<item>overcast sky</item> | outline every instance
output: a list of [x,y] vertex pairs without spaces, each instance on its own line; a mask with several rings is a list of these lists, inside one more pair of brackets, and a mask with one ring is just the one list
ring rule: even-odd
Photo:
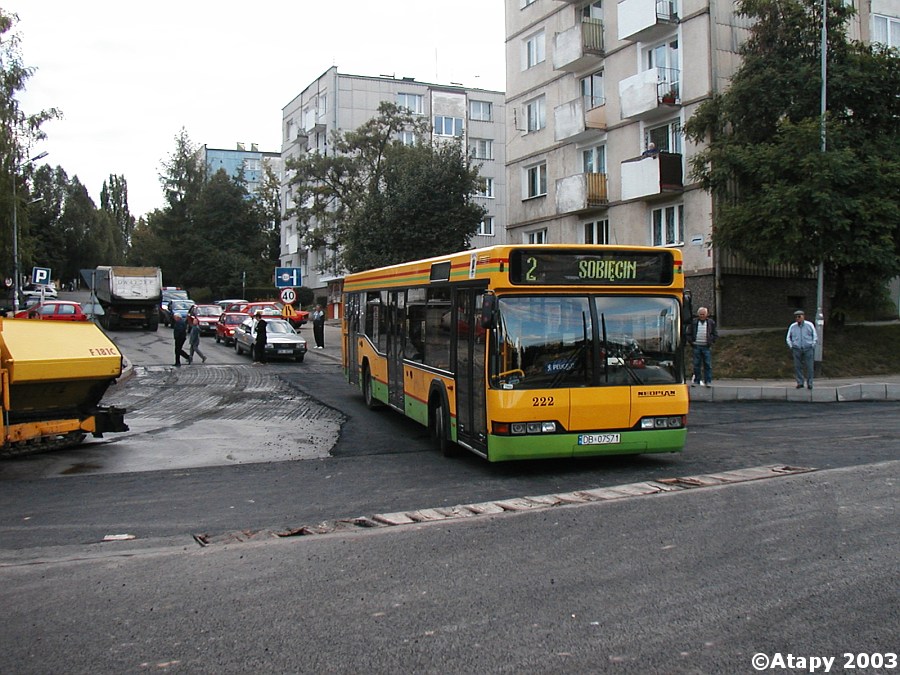
[[347,74],[408,76],[424,82],[447,83],[504,91],[504,3],[500,0],[457,0],[451,4],[425,0],[261,0],[236,2],[229,0],[0,0],[1,8],[20,17],[14,30],[20,35],[24,64],[37,69],[19,98],[26,114],[55,106],[63,111],[64,119],[44,124],[48,138],[32,151],[50,153],[42,162],[62,166],[69,176],[77,175],[99,207],[101,185],[111,173],[126,176],[131,213],[137,217],[164,205],[158,177],[182,126],[196,145],[233,149],[237,142],[257,143],[260,150],[280,152],[281,108],[332,65]]

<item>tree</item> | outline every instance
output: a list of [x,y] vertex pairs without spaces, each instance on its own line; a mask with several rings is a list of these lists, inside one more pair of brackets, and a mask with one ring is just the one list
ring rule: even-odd
[[820,53],[821,3],[816,0],[742,0],[738,12],[754,21],[750,37],[742,49],[743,62],[728,90],[703,103],[684,128],[688,139],[708,144],[691,162],[692,173],[715,197],[714,243],[758,261],[790,264],[808,270],[823,260],[833,295],[831,313],[833,317],[859,305],[870,306],[882,299],[886,281],[900,273],[900,167],[894,146],[900,130],[900,62],[897,51],[848,40],[845,26],[853,11],[849,5],[830,0],[828,10],[826,151],[822,150],[820,127]]
[[117,258],[119,263],[124,259],[131,244],[132,235],[135,224],[135,219],[130,213],[128,203],[128,188],[124,175],[110,175],[108,181],[104,181],[100,194],[101,208],[111,216],[115,224],[115,245],[118,250]]
[[267,252],[266,256],[268,260],[277,263],[280,257],[280,229],[281,217],[280,180],[268,159],[264,159],[262,163],[263,169],[263,175],[256,194],[254,198],[264,218],[266,225]]
[[[426,121],[391,103],[383,102],[378,109],[378,115],[353,131],[333,132],[331,144],[333,154],[310,153],[299,160],[288,160],[286,168],[293,171],[294,206],[289,212],[305,230],[304,243],[315,248],[326,248],[334,254],[327,257],[330,272],[353,271],[466,249],[485,211],[471,201],[479,186],[478,172],[457,141],[429,143],[430,129]],[[399,136],[402,131],[410,132],[419,141],[411,146],[400,143]]]
[[[0,163],[0,214],[12,214],[16,208],[18,232],[27,235],[29,229],[26,210],[21,207],[24,202],[30,201],[27,186],[21,175],[34,170],[30,164],[24,166],[34,143],[46,137],[41,128],[46,121],[61,117],[61,113],[56,107],[26,115],[21,109],[17,97],[19,92],[25,89],[26,82],[34,72],[34,68],[25,66],[22,61],[19,35],[13,32],[19,16],[0,10]],[[7,270],[12,271],[12,218],[10,215],[8,235],[0,238],[0,255]],[[16,198],[17,204],[13,204],[13,181],[16,181]],[[21,211],[23,217],[17,217]]]

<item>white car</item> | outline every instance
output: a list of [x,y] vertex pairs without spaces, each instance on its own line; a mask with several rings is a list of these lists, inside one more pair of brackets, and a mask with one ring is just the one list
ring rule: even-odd
[[[266,334],[267,340],[265,350],[266,360],[283,359],[293,359],[299,362],[303,362],[307,349],[307,343],[286,320],[266,317]],[[234,330],[234,342],[236,354],[241,354],[247,351],[253,359],[256,346],[256,320],[252,318],[247,318]]]
[[56,289],[53,285],[33,284],[28,284],[21,289],[22,295],[26,298],[35,298],[54,299],[58,299],[58,293]]

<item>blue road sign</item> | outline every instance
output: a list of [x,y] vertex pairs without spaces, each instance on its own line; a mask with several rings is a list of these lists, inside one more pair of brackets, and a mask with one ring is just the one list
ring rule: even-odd
[[49,268],[33,267],[32,272],[32,283],[46,285],[51,282],[51,269]]
[[297,287],[301,286],[301,268],[279,267],[275,269],[275,284],[276,288],[282,288]]

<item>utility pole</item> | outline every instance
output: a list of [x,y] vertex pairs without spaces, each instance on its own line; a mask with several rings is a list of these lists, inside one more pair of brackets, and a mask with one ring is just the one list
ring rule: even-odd
[[[820,127],[821,149],[824,161],[826,150],[826,102],[827,80],[827,0],[822,0],[821,53],[821,87],[820,110]],[[821,374],[821,370],[823,358],[824,332],[824,261],[820,257],[817,273],[817,304],[815,322],[818,335],[814,357],[817,374]],[[820,245],[823,234],[820,229]]]

